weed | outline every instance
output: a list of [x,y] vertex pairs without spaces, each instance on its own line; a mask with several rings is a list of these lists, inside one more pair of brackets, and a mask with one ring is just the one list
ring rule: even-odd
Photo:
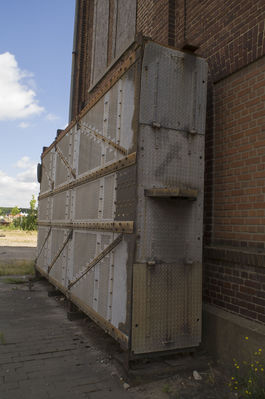
[[[244,361],[241,363],[235,359],[233,359],[233,367],[234,371],[228,384],[228,385],[233,392],[238,393],[238,398],[265,399],[265,365],[260,361],[260,357],[262,352],[262,348],[259,348],[254,352],[250,361]],[[248,341],[248,337],[245,337],[245,341]]]
[[30,275],[34,275],[34,261],[22,261],[18,260],[16,261],[10,262],[0,263],[0,276],[7,276]]
[[3,281],[4,283],[9,284],[24,284],[28,282],[24,279],[14,278],[5,278]]
[[216,381],[215,380],[215,376],[214,371],[210,363],[208,363],[209,369],[208,378],[208,382],[212,385],[214,385]]
[[165,384],[162,388],[162,392],[167,393],[167,394],[171,393],[171,389],[169,385],[170,384]]
[[5,338],[3,333],[1,331],[0,334],[0,343],[4,345],[5,343]]

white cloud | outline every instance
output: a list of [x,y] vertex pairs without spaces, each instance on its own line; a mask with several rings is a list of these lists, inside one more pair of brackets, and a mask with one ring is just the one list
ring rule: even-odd
[[11,120],[25,118],[35,115],[38,115],[44,111],[44,108],[39,105],[36,99],[36,93],[32,87],[34,86],[33,81],[35,80],[31,79],[27,82],[25,82],[25,78],[32,78],[33,74],[21,70],[18,66],[15,56],[7,52],[0,55],[0,120]]
[[46,116],[46,119],[50,121],[54,121],[60,119],[57,115],[50,113],[49,112]]
[[17,126],[24,129],[29,127],[30,125],[30,124],[26,122],[22,122]]
[[36,163],[32,161],[28,156],[23,156],[14,166],[24,171],[20,172],[14,177],[9,176],[5,172],[0,170],[0,206],[12,207],[17,205],[19,207],[29,207],[29,203],[33,195],[37,197],[39,190],[39,184],[37,183],[36,172]]
[[12,207],[16,206],[21,207],[29,207],[29,203],[31,199],[33,194],[37,197],[39,190],[39,184],[31,179],[31,181],[23,181],[13,177],[9,176],[0,170],[0,206]]
[[26,169],[31,167],[36,164],[35,163],[31,161],[29,157],[27,156],[22,157],[20,160],[18,160],[14,166],[20,169]]

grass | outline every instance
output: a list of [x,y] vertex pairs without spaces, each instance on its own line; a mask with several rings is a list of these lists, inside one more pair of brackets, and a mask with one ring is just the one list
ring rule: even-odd
[[34,275],[34,261],[18,260],[17,261],[7,262],[0,262],[0,276],[17,276],[30,275]]
[[23,284],[27,283],[27,280],[19,278],[14,278],[10,277],[12,278],[6,278],[2,281],[6,284]]
[[5,338],[3,333],[1,331],[0,334],[0,343],[4,345],[5,343]]

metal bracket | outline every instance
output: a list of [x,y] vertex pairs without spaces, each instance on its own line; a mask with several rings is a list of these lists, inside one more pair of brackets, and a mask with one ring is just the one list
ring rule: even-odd
[[144,195],[148,197],[167,198],[175,198],[173,197],[192,200],[196,200],[196,199],[198,195],[198,190],[190,188],[186,188],[175,187],[171,188],[159,188],[145,189],[144,191]]
[[52,268],[63,251],[67,244],[70,239],[72,239],[73,234],[73,230],[71,229],[67,237],[59,251],[57,253],[50,265],[49,267],[48,265],[48,274],[49,274]]
[[70,289],[81,279],[95,266],[110,252],[121,242],[123,235],[124,234],[121,234],[110,244],[96,257],[81,271],[81,275],[74,279],[75,280],[70,281],[68,285],[68,289]]

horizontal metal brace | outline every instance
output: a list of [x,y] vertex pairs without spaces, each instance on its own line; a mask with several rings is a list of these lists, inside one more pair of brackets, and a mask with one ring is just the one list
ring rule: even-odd
[[55,147],[55,150],[58,154],[60,158],[63,162],[65,166],[68,170],[70,170],[71,173],[74,178],[76,178],[76,173],[74,169],[72,168],[67,160],[64,156],[62,152],[58,146],[57,144]]
[[196,200],[196,199],[198,195],[198,190],[189,188],[181,188],[177,187],[175,188],[159,188],[145,189],[144,192],[145,196],[149,197],[166,198],[180,198],[192,200]]
[[67,244],[70,239],[72,238],[73,234],[73,230],[70,230],[70,231],[62,246],[57,253],[50,265],[49,267],[48,265],[48,274],[49,274],[52,268],[60,256]]
[[108,145],[111,146],[119,152],[123,154],[124,155],[126,155],[128,151],[123,147],[117,144],[111,140],[104,136],[104,135],[97,131],[97,129],[91,126],[88,126],[83,123],[80,123],[79,126],[82,134],[83,130],[84,130],[102,141]]
[[43,194],[40,195],[38,199],[40,200],[51,196],[67,190],[72,189],[78,186],[105,176],[135,164],[136,160],[136,151],[135,153],[130,154],[123,158],[109,165],[99,169],[93,172],[76,179],[76,180]]
[[69,289],[73,286],[81,279],[95,266],[110,252],[121,242],[123,235],[121,234],[109,245],[96,257],[88,264],[78,277],[73,280],[69,282],[68,286],[68,290]]
[[128,234],[133,233],[134,223],[133,221],[126,221],[104,222],[42,222],[38,222],[38,226],[43,227],[49,227],[67,229],[69,228],[72,229],[98,230],[114,232],[122,232]]

